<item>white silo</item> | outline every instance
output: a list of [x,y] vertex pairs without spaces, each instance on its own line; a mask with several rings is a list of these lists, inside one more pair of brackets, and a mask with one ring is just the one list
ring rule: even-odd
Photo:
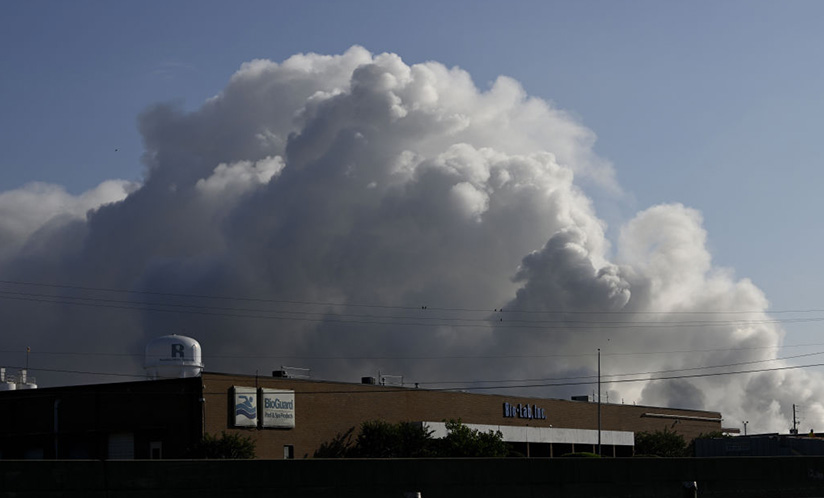
[[16,390],[16,384],[14,381],[14,377],[10,375],[7,376],[5,367],[0,367],[0,391],[5,391]]
[[21,369],[19,372],[17,386],[15,387],[19,390],[30,389],[37,389],[37,385],[34,377],[29,377],[26,369]]
[[150,379],[198,377],[203,369],[201,347],[198,341],[189,337],[173,334],[158,337],[149,342],[146,347],[144,367]]

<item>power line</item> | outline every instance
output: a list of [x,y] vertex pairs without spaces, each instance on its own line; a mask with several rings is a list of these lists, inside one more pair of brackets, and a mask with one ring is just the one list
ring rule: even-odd
[[[608,383],[636,382],[684,378],[689,378],[742,373],[750,373],[820,366],[816,365],[780,367],[736,372],[723,372],[686,375],[682,376],[634,379],[618,379],[614,377],[625,377],[645,375],[652,375],[700,370],[724,368],[776,361],[781,361],[824,354],[823,352],[818,352],[773,359],[757,360],[727,364],[644,372],[638,372],[614,374],[601,377]],[[544,382],[571,381],[585,379],[593,379],[595,376],[585,376],[554,378],[463,381],[418,382],[418,384],[428,385],[443,384],[481,383],[528,382]],[[29,371],[40,371],[47,372],[130,377],[138,377],[145,378],[145,374],[141,375],[120,373],[40,368],[28,368]],[[574,382],[560,385],[571,385],[592,384],[592,380],[588,382]],[[509,388],[516,386],[499,386]]]
[[[140,295],[220,300],[277,304],[322,306],[333,307],[350,307],[405,310],[419,310],[425,306],[399,305],[390,305],[344,302],[275,299],[202,294],[149,291],[103,287],[84,286],[76,285],[0,279],[0,284],[32,286],[71,290],[118,293]],[[530,314],[607,315],[714,315],[737,314],[791,314],[824,313],[824,308],[793,309],[717,310],[693,310],[687,311],[669,310],[663,311],[643,310],[540,310],[517,308],[507,308],[471,307],[439,307],[426,305],[425,309],[434,311],[519,313]]]
[[[610,381],[610,383],[620,383],[649,382],[667,380],[675,380],[693,378],[713,377],[731,375],[735,375],[753,373],[758,373],[789,370],[806,368],[823,367],[824,363],[819,364],[801,365],[739,371],[697,374],[638,379],[623,379]],[[551,387],[580,385],[589,385],[595,383],[592,381],[588,382],[563,383],[553,384],[543,384],[516,386],[503,386],[508,388]],[[494,389],[494,387],[478,387],[476,388],[462,388],[465,389]]]
[[[759,373],[821,367],[824,363],[800,365],[726,372],[705,373],[634,379],[623,379],[608,381],[612,384],[661,381],[724,376]],[[592,385],[596,381],[556,382],[529,384],[522,384],[499,386],[456,386],[449,388],[441,388],[425,389],[429,391],[453,391],[494,390],[517,389],[548,387],[566,387],[584,385]],[[133,374],[114,373],[108,372],[79,371],[60,369],[43,369],[33,368],[29,371],[83,374],[142,378],[146,377]],[[354,394],[403,391],[408,392],[410,388],[398,388],[400,389],[360,391],[345,390],[335,391],[295,391],[296,393],[305,394]],[[224,392],[210,394],[226,394]]]
[[[466,328],[486,324],[512,329],[568,329],[572,330],[661,328],[749,326],[763,324],[807,323],[824,321],[824,317],[775,319],[733,320],[648,321],[545,320],[502,319],[488,318],[477,319],[444,317],[426,317],[350,314],[254,309],[181,304],[153,303],[96,298],[60,296],[15,292],[0,291],[0,299],[7,299],[46,303],[117,309],[239,318],[348,324],[353,325],[389,325],[398,326]],[[419,320],[412,322],[405,322],[401,320]]]
[[[787,370],[807,368],[812,368],[824,366],[824,362],[818,364],[800,365],[738,371],[695,374],[633,379],[621,379],[608,381],[610,384],[625,383],[648,382],[722,376]],[[596,384],[596,380],[591,380],[587,381],[561,382],[555,382],[532,384],[521,384],[501,386],[457,386],[449,388],[431,389],[432,390],[463,390],[465,391],[478,390],[514,389],[548,387],[565,387]]]
[[[781,361],[824,354],[824,350],[819,352],[809,353],[784,357],[716,365],[712,365],[655,371],[639,372],[619,373],[607,375],[601,375],[602,382],[615,382],[614,378],[621,377],[644,375],[654,375],[659,374],[691,371],[724,368],[777,361]],[[583,379],[595,379],[595,375],[584,376],[552,378],[514,379],[504,380],[486,380],[468,381],[464,380],[454,381],[447,381],[419,382],[419,384],[431,385],[440,384],[459,384],[468,382],[473,383],[493,383],[516,382],[538,382]]]
[[[566,354],[515,354],[493,355],[457,355],[423,356],[412,355],[396,356],[334,356],[300,355],[243,354],[233,355],[212,354],[204,355],[204,360],[217,359],[284,359],[329,361],[370,360],[445,360],[468,359],[522,359],[573,358],[594,356],[594,353],[570,353]],[[680,350],[620,352],[602,353],[602,356],[630,356],[708,353],[739,351],[778,350],[805,347],[822,347],[824,343],[808,343],[774,346],[735,348],[723,348]],[[33,350],[29,353],[33,356],[43,355],[48,356],[130,357],[139,358],[145,357],[145,353],[125,353],[90,351],[51,351]],[[0,354],[25,354],[25,347],[18,349],[0,349]],[[760,361],[769,361],[796,358],[793,356]],[[821,353],[808,353],[797,357],[815,355]]]

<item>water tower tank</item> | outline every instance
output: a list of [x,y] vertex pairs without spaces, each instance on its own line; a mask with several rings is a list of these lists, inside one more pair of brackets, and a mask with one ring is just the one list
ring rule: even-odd
[[16,384],[13,376],[7,376],[5,367],[0,367],[0,391],[16,390]]
[[20,390],[31,389],[37,389],[36,378],[28,376],[27,369],[21,369],[18,374],[16,389]]
[[145,360],[144,367],[149,378],[153,379],[170,378],[179,378],[196,377],[200,375],[203,369],[201,347],[197,341],[189,337],[173,334],[155,338],[147,344],[145,352]]

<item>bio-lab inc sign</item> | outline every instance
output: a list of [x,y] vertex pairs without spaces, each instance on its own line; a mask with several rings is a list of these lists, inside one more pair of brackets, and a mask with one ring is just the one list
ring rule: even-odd
[[243,427],[282,428],[295,428],[295,398],[294,391],[234,386],[234,427]]

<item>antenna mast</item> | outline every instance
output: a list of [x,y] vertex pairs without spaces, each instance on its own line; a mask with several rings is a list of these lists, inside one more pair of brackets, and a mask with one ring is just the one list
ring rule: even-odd
[[791,430],[791,434],[797,435],[798,431],[797,427],[798,423],[796,415],[796,405],[794,404],[792,405],[793,411],[793,426]]

